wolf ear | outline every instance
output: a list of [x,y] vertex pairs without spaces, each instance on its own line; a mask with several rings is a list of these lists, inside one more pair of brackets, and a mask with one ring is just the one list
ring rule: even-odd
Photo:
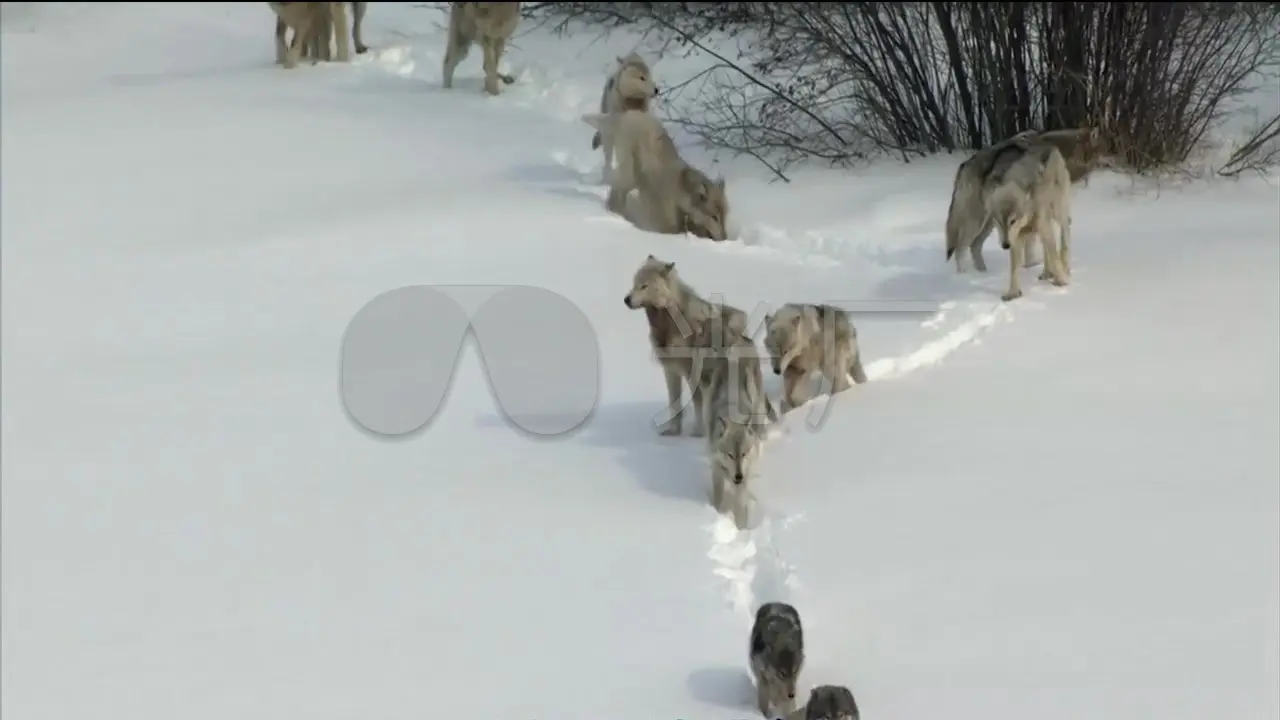
[[666,275],[670,273],[674,270],[675,266],[675,262],[669,262],[664,264],[663,270],[663,274]]
[[719,189],[723,190],[725,187],[725,179],[722,175],[716,179],[715,184]]
[[647,257],[648,260],[657,260],[657,259],[653,254],[649,254]]

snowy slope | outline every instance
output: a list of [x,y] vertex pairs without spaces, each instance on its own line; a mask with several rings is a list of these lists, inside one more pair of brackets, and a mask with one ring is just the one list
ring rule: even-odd
[[[789,599],[805,614],[810,659],[804,682],[850,684],[868,719],[1267,718],[1280,713],[1280,458],[1280,211],[1275,178],[1147,191],[1103,175],[1075,197],[1074,283],[1062,290],[1029,281],[1024,300],[1000,304],[1006,261],[991,242],[992,274],[956,276],[942,260],[941,228],[957,157],[849,172],[807,172],[780,186],[749,165],[725,164],[740,242],[719,245],[640,232],[607,215],[586,125],[610,61],[633,44],[519,35],[508,54],[518,81],[498,99],[482,96],[478,53],[461,66],[453,92],[439,88],[443,15],[402,3],[375,3],[367,19],[371,54],[347,66],[272,68],[269,11],[260,3],[5,3],[0,53],[3,386],[2,709],[5,718],[416,718],[726,720],[756,717],[744,654],[751,613],[760,601]],[[823,403],[794,412],[763,458],[761,527],[741,534],[709,508],[702,441],[655,435],[664,386],[648,352],[643,318],[620,303],[635,268],[649,252],[674,262],[693,286],[749,310],[786,301],[935,299],[939,314],[859,324],[872,382],[835,401],[816,430],[805,423]],[[496,405],[474,346],[462,355],[447,403],[424,433],[397,442],[370,438],[345,417],[336,386],[340,341],[351,317],[378,293],[410,284],[536,285],[566,297],[585,313],[599,340],[600,402],[578,432],[536,439],[512,429]],[[681,60],[661,61],[658,76],[681,74]]]

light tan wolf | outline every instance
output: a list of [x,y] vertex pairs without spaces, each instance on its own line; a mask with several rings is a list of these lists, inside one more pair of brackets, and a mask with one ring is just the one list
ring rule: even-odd
[[773,372],[784,377],[783,413],[801,405],[808,399],[807,380],[813,372],[822,373],[832,394],[851,388],[850,378],[859,385],[868,381],[861,361],[856,330],[844,311],[829,305],[789,303],[765,317],[766,336],[764,343],[771,360]]
[[[1039,277],[1057,286],[1067,285],[1070,271],[1069,258],[1071,226],[1070,209],[1071,182],[1068,168],[1061,152],[1052,143],[1033,147],[1011,164],[999,175],[989,175],[984,182],[985,210],[999,231],[1002,247],[1011,251],[1010,284],[1002,299],[1008,301],[1022,296],[1018,274],[1024,262],[1025,249],[1032,237],[1038,237],[1044,256],[1044,269]],[[1060,246],[1055,230],[1061,230]]]
[[[287,68],[294,68],[305,50],[314,62],[328,55],[328,39],[331,31],[337,34],[337,59],[341,62],[349,62],[349,48],[347,42],[347,17],[345,3],[335,2],[269,2],[270,6],[276,16],[275,40],[276,50],[276,62]],[[286,29],[293,29],[293,40],[286,46]]]
[[[739,530],[747,526],[747,513],[750,502],[755,463],[769,425],[778,420],[778,415],[764,390],[761,356],[753,340],[745,335],[723,337],[727,347],[717,346],[719,339],[707,340],[700,336],[696,341],[699,346],[710,347],[701,356],[700,390],[704,407],[700,417],[709,425],[706,430],[711,471],[712,503],[718,513],[731,512]],[[709,323],[702,334],[712,327]]]
[[[652,99],[659,93],[650,68],[641,56],[634,52],[624,57],[618,57],[615,72],[607,79],[602,92],[600,110],[602,114],[614,115],[629,109],[650,113]],[[614,152],[614,138],[612,133],[600,128],[592,137],[592,149],[603,147],[604,160],[603,181],[610,184]],[[612,130],[612,124],[605,127]]]
[[[967,253],[971,256],[974,268],[980,272],[988,271],[981,248],[995,225],[986,211],[986,192],[991,186],[985,182],[989,177],[1002,175],[1009,166],[1034,146],[1051,145],[1059,149],[1066,162],[1071,182],[1086,181],[1094,169],[1114,165],[1114,159],[1104,153],[1104,142],[1096,127],[1043,132],[1027,130],[975,153],[957,168],[946,224],[946,256],[949,261],[954,254],[957,273],[964,271],[963,257]],[[1025,266],[1030,267],[1038,263],[1034,252],[1025,252]]]
[[605,134],[614,134],[617,168],[612,174],[607,203],[608,210],[627,217],[627,197],[632,190],[638,190],[646,213],[646,228],[669,234],[691,233],[699,237],[720,241],[727,240],[726,228],[729,208],[724,177],[713,181],[681,158],[671,138],[659,120],[641,110],[626,110],[616,114],[591,114],[582,116],[585,121]]
[[650,254],[634,275],[632,289],[623,299],[629,309],[644,309],[648,321],[650,345],[662,369],[668,396],[668,417],[659,428],[662,435],[677,435],[682,432],[684,415],[683,387],[688,386],[695,414],[695,423],[690,435],[697,437],[703,436],[707,430],[702,393],[701,361],[706,350],[732,344],[721,338],[734,338],[746,333],[747,317],[743,311],[731,306],[707,301],[679,277],[674,262],[665,262]]
[[490,96],[499,94],[499,80],[509,85],[516,81],[513,76],[499,72],[499,64],[504,53],[506,44],[517,28],[520,18],[521,2],[452,2],[450,10],[448,42],[443,64],[442,83],[444,88],[451,88],[456,67],[468,54],[472,43],[479,43],[483,51],[484,89]]
[[[332,14],[320,16],[315,24],[310,43],[304,49],[302,57],[327,61],[332,59],[329,40],[333,34]],[[362,42],[362,22],[368,6],[368,2],[350,2],[352,22],[351,38],[354,49],[357,54],[367,53],[368,47]]]

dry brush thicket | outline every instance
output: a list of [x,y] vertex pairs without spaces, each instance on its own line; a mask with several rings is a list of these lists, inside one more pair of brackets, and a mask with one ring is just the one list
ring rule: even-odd
[[[575,32],[608,32],[622,26],[713,59],[711,68],[684,80],[663,94],[677,121],[707,144],[754,156],[778,172],[799,159],[816,158],[838,165],[891,152],[905,160],[935,152],[982,147],[1026,129],[1097,127],[1115,164],[1141,173],[1183,167],[1204,144],[1210,132],[1258,86],[1280,84],[1280,3],[1133,2],[659,3],[526,2],[527,22]],[[1280,116],[1272,109],[1216,170],[1229,176],[1280,161]]]

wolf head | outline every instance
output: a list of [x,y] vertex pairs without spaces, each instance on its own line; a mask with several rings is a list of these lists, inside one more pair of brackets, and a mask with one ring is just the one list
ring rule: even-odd
[[800,328],[802,314],[799,308],[789,305],[772,314],[767,314],[764,321],[765,329],[764,347],[770,359],[771,366],[775,375],[780,375],[787,369],[793,354],[800,344]]
[[718,419],[723,428],[716,438],[714,446],[714,461],[732,478],[734,485],[743,485],[751,475],[759,455],[760,440],[747,425],[732,420],[722,415]]
[[673,306],[677,299],[679,286],[679,281],[674,262],[665,262],[650,254],[634,275],[632,289],[624,298],[624,303],[628,308],[635,309],[645,308],[662,309]]
[[727,240],[726,227],[730,208],[728,200],[725,179],[722,177],[712,180],[695,168],[687,165],[682,174],[681,183],[695,210],[686,220],[687,230],[697,236],[719,241]]
[[645,61],[637,53],[632,53],[624,57],[617,57],[618,67],[614,77],[614,87],[618,94],[624,101],[633,100],[648,100],[658,95],[658,88],[652,78],[651,70]]
[[804,720],[859,720],[859,712],[851,691],[847,687],[839,686],[823,685],[812,689],[805,710]]

